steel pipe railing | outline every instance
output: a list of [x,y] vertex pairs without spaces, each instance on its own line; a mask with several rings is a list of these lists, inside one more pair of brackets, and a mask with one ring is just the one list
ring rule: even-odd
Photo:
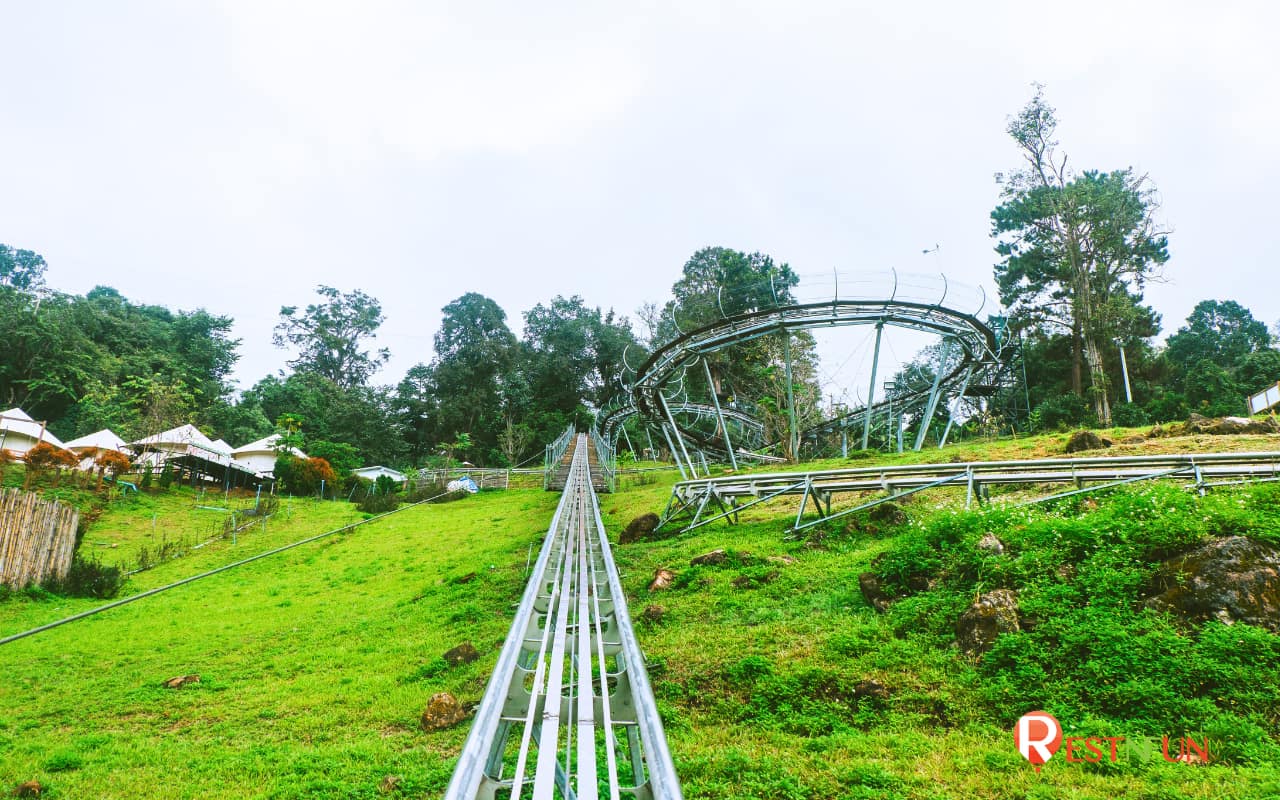
[[569,478],[446,793],[447,800],[477,800],[562,797],[583,800],[627,797],[678,800],[682,795],[605,531],[591,480],[587,451],[592,446],[586,434],[577,435]]

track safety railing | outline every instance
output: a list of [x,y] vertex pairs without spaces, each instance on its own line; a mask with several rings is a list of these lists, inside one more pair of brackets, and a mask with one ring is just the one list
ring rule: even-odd
[[563,433],[553,442],[546,447],[546,453],[544,469],[544,489],[550,489],[562,459],[575,437],[575,431],[573,426],[569,425]]
[[593,427],[590,432],[590,440],[596,456],[596,463],[602,477],[605,491],[612,492],[616,491],[616,478],[617,472],[616,459],[613,447],[601,436],[597,429]]
[[446,800],[565,798],[571,800],[638,798],[642,800],[677,800],[682,795],[604,528],[589,472],[587,434],[577,435],[570,476],[445,795]]
[[[887,466],[802,472],[764,473],[685,481],[675,484],[662,517],[662,526],[681,519],[684,532],[721,519],[736,522],[742,510],[785,496],[798,496],[800,501],[793,530],[798,531],[926,489],[964,486],[966,493],[966,508],[987,498],[989,486],[1075,484],[1074,489],[1028,500],[1024,504],[1039,503],[1141,481],[1169,478],[1188,481],[1196,491],[1235,483],[1280,480],[1280,451],[1241,453],[1211,453],[1120,457],[1098,457]],[[881,491],[887,496],[833,511],[833,498],[836,494]],[[806,520],[804,515],[811,507],[817,516]]]

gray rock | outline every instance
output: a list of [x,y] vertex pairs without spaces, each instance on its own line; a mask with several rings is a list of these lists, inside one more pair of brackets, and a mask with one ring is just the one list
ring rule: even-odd
[[1069,439],[1064,450],[1067,454],[1111,447],[1111,441],[1101,437],[1091,431],[1082,430],[1073,433]]
[[449,727],[465,719],[466,712],[456,698],[448,692],[442,692],[433,695],[430,699],[420,718],[421,727],[427,731],[434,731]]
[[986,532],[977,543],[976,547],[981,550],[988,551],[996,555],[1002,555],[1005,551],[1005,547],[1002,541],[992,533]]
[[863,596],[871,606],[881,613],[886,612],[892,603],[893,598],[883,591],[878,578],[871,571],[859,575],[859,587]]
[[998,589],[980,596],[961,616],[956,624],[957,641],[962,651],[971,656],[980,655],[990,649],[999,635],[1020,631],[1016,592],[1006,589]]
[[723,564],[727,559],[727,552],[720,548],[693,558],[690,562],[692,566],[709,566]]
[[656,514],[647,513],[632,520],[619,536],[619,544],[632,543],[653,532],[658,526],[660,519]]
[[1199,622],[1215,619],[1228,624],[1242,622],[1280,633],[1280,548],[1241,536],[1233,536],[1214,540],[1164,562],[1153,579],[1145,605],[1150,608],[1170,612],[1190,621]]
[[448,651],[443,654],[442,658],[452,666],[473,662],[478,659],[478,652],[471,642],[467,641]]

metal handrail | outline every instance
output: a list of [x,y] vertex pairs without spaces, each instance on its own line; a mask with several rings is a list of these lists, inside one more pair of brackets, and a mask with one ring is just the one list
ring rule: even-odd
[[562,434],[553,442],[546,447],[546,454],[544,468],[544,491],[551,488],[553,479],[560,465],[561,459],[573,440],[575,433],[574,427],[571,423]]
[[596,453],[598,466],[605,478],[605,491],[614,492],[616,488],[616,476],[617,470],[615,453],[613,448],[600,434],[597,429],[593,426],[590,432],[591,441]]
[[[800,513],[804,512],[810,497],[827,498],[828,512],[818,509],[821,516],[828,517],[831,494],[881,490],[891,494],[915,491],[935,485],[965,486],[968,493],[966,507],[981,486],[1076,483],[1080,490],[1041,498],[1037,502],[1129,483],[1166,477],[1191,480],[1198,490],[1224,484],[1208,482],[1210,478],[1242,478],[1248,480],[1280,480],[1280,451],[1236,453],[1206,453],[1116,457],[1093,457],[906,465],[740,475],[680,481],[673,486],[663,524],[690,509],[697,509],[687,529],[719,519],[736,519],[738,512],[749,505],[788,495],[802,495]],[[706,519],[700,516],[711,500],[724,507],[722,512]],[[736,505],[738,498],[754,498],[746,505]],[[796,530],[808,526],[800,524],[798,514]],[[1103,484],[1084,488],[1088,482]]]
[[[558,788],[561,798],[597,798],[601,783],[608,783],[608,795],[680,800],[682,794],[640,650],[628,614],[626,597],[610,550],[587,463],[588,436],[578,435],[569,478],[444,797],[449,800],[507,797],[551,798]],[[504,759],[510,742],[520,743],[514,767]],[[630,765],[630,782],[617,764],[624,755]],[[598,754],[596,731],[603,732],[604,759]]]

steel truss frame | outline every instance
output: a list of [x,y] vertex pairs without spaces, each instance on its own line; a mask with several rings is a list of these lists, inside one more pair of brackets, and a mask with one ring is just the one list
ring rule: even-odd
[[[1075,484],[1075,489],[1028,500],[1020,505],[1042,503],[1138,482],[1167,478],[1185,480],[1200,494],[1219,486],[1280,480],[1280,452],[1224,453],[955,463],[763,474],[677,482],[664,510],[659,528],[682,520],[682,533],[725,518],[734,524],[743,509],[786,496],[800,497],[792,532],[797,532],[922,491],[963,485],[966,490],[965,509],[989,499],[989,487],[999,485]],[[833,498],[839,494],[859,493],[882,490],[886,495],[833,512]],[[712,503],[719,512],[703,516]],[[811,502],[816,517],[805,518]]]

